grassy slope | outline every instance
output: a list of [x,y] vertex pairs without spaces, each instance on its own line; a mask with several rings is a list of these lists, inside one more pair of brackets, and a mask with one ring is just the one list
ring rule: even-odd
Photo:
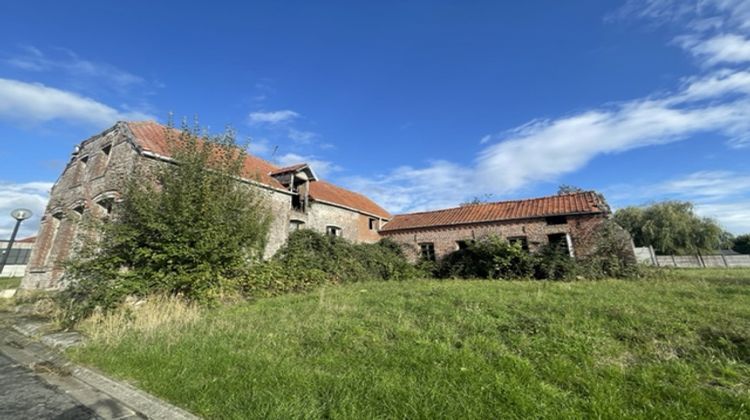
[[138,383],[141,387],[206,417],[238,418],[341,417],[459,418],[474,417],[621,417],[736,417],[747,415],[750,404],[750,270],[683,272],[682,279],[565,283],[485,281],[423,281],[404,283],[368,283],[326,288],[313,293],[266,299],[251,304],[215,309],[193,325],[179,329],[164,329],[155,334],[133,332],[114,344],[94,343],[71,354],[77,359]]

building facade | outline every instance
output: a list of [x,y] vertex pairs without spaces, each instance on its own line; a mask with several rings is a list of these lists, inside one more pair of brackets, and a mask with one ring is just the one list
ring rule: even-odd
[[[112,212],[128,179],[132,176],[137,165],[156,165],[173,163],[170,154],[172,138],[178,137],[179,132],[154,122],[142,122],[119,122],[105,131],[86,140],[76,147],[65,169],[52,188],[48,205],[42,218],[36,245],[31,253],[21,288],[30,289],[48,289],[60,287],[64,271],[63,264],[76,250],[81,220],[86,215],[103,218]],[[285,168],[281,168],[255,156],[249,155],[245,158],[242,182],[250,188],[256,188],[265,195],[274,215],[265,255],[270,257],[283,245],[291,231],[305,228],[345,238],[354,242],[374,242],[380,239],[378,232],[390,219],[391,215],[367,197],[318,179],[312,167],[303,163]]]
[[522,200],[475,204],[435,211],[396,215],[380,231],[381,236],[389,238],[402,245],[409,259],[415,261],[421,258],[436,260],[462,248],[472,241],[487,235],[498,235],[512,242],[519,242],[524,249],[532,252],[549,243],[557,243],[566,248],[571,256],[583,255],[591,251],[589,243],[583,239],[610,215],[610,209],[603,197],[596,192],[583,192]]
[[[27,264],[35,244],[35,237],[31,237],[14,241],[13,245],[8,255],[5,265],[0,273],[0,277],[20,277],[24,276]],[[0,260],[2,259],[6,251],[6,249],[9,241],[3,240],[0,243]]]

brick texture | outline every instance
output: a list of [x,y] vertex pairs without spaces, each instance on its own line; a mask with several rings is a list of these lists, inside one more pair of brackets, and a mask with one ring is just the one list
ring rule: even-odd
[[[120,122],[113,127],[81,143],[75,150],[59,179],[52,188],[49,203],[42,218],[36,244],[31,256],[21,287],[27,289],[47,289],[64,287],[64,263],[76,251],[80,219],[87,214],[100,218],[107,215],[109,203],[119,200],[120,193],[137,165],[144,167],[167,164],[164,159],[169,157],[169,147],[163,126],[152,122],[138,123]],[[391,217],[386,211],[364,196],[323,181],[311,182],[310,194],[311,202],[304,213],[292,209],[292,193],[268,174],[280,168],[254,156],[248,156],[245,162],[245,173],[250,182],[243,183],[249,188],[257,188],[265,197],[273,218],[264,256],[270,257],[284,244],[292,228],[290,220],[303,221],[303,227],[324,233],[329,225],[338,227],[343,237],[356,242],[373,242],[379,239],[378,231],[369,229],[369,219],[374,218],[376,227],[382,226]]]

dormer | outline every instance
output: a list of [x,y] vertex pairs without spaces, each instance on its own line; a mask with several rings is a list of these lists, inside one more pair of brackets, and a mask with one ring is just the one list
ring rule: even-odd
[[294,193],[292,200],[292,208],[299,211],[305,212],[309,202],[309,182],[317,181],[318,179],[311,167],[306,162],[282,168],[268,174],[287,188],[290,192]]

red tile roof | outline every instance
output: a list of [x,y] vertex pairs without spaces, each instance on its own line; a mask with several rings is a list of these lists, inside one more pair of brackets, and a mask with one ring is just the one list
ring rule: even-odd
[[[324,201],[387,219],[391,217],[389,213],[365,196],[334,185],[324,181],[312,181],[310,185],[310,196],[312,200]],[[165,157],[170,157],[171,153],[167,137],[167,127],[152,121],[126,122],[139,147],[146,151]],[[307,164],[300,164],[285,168],[280,168],[265,160],[248,154],[245,159],[243,176],[274,188],[286,190],[284,186],[270,175],[302,167]],[[173,129],[176,135],[180,134],[179,130]]]
[[467,205],[460,207],[434,211],[397,215],[383,227],[382,231],[390,231],[491,222],[543,217],[557,215],[588,214],[605,213],[609,211],[604,198],[598,193],[590,191],[585,192],[551,196],[531,199]]
[[382,217],[389,220],[392,216],[385,210],[374,202],[361,194],[347,190],[325,181],[315,181],[310,183],[310,196],[315,200],[325,201],[351,208],[356,209],[369,214]]
[[[145,151],[151,152],[161,156],[167,157],[171,156],[171,148],[167,134],[167,127],[152,121],[145,121],[141,122],[127,122],[127,124],[133,134],[138,145]],[[268,174],[278,169],[276,166],[260,158],[248,154],[245,159],[243,171],[243,177],[256,181],[275,188],[284,189],[284,186]],[[180,130],[172,129],[176,138],[180,134]]]
[[33,237],[29,237],[17,240],[16,242],[21,243],[35,243],[36,239],[36,236],[31,236]]

